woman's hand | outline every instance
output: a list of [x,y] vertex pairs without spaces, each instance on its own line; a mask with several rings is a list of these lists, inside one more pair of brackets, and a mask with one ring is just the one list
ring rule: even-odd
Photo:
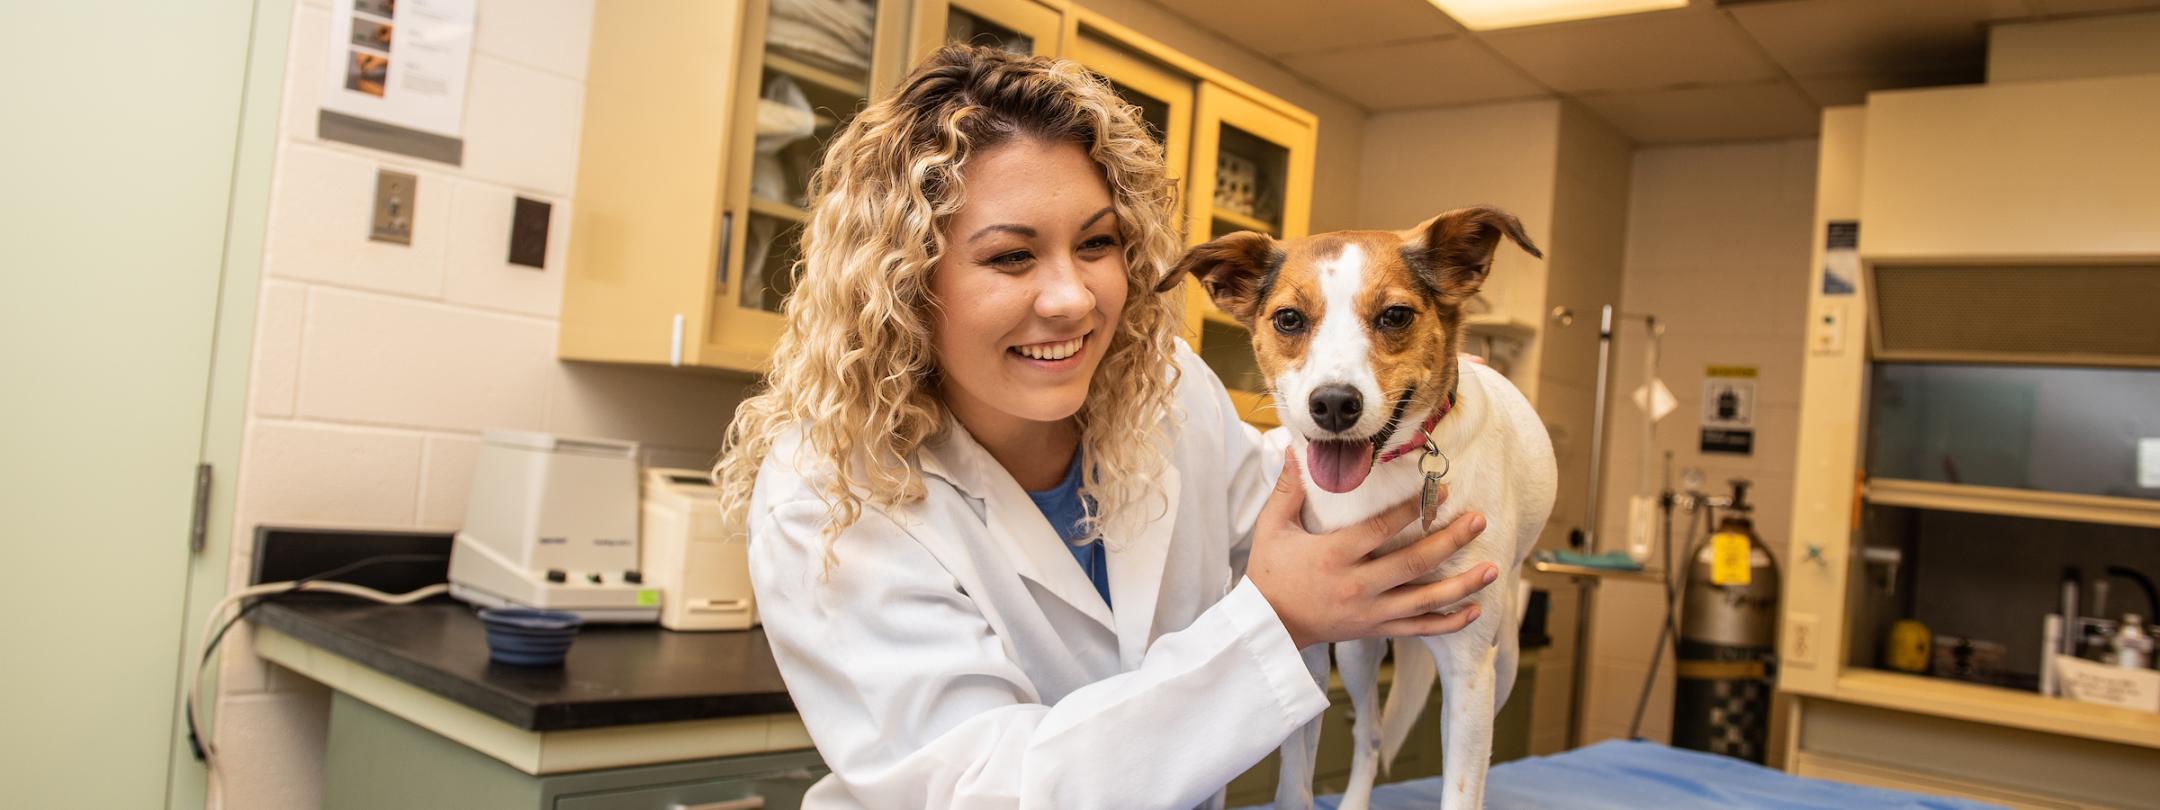
[[1498,576],[1498,567],[1488,564],[1436,582],[1410,585],[1414,579],[1431,571],[1485,529],[1485,516],[1467,512],[1439,531],[1385,555],[1369,558],[1373,551],[1419,517],[1415,497],[1371,518],[1321,536],[1304,531],[1299,517],[1305,489],[1295,460],[1286,450],[1285,467],[1256,525],[1247,575],[1273,607],[1299,649],[1315,643],[1374,637],[1439,635],[1458,631],[1478,617],[1476,604],[1446,615],[1433,612],[1476,593]]

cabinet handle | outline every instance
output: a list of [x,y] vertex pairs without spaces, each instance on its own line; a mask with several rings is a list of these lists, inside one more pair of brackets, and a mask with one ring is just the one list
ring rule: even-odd
[[720,224],[719,248],[715,271],[716,291],[725,291],[729,282],[729,262],[731,249],[732,223],[732,212],[723,212]]
[[737,799],[716,802],[693,804],[695,805],[677,803],[670,805],[670,810],[760,810],[765,807],[765,799],[760,796],[753,796]]

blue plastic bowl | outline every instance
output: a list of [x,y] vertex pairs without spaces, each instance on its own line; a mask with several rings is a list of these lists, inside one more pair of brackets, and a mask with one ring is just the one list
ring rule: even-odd
[[484,625],[491,660],[510,665],[530,667],[560,667],[583,621],[571,613],[524,608],[482,609],[478,615]]

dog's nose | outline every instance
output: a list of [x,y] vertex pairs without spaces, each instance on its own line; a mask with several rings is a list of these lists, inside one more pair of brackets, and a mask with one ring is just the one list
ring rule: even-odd
[[1357,389],[1348,385],[1337,384],[1319,387],[1310,395],[1309,408],[1311,416],[1320,427],[1328,431],[1340,432],[1349,428],[1356,423],[1361,413],[1362,399]]

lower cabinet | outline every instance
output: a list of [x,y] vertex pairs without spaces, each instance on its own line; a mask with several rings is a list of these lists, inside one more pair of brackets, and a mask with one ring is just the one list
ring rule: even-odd
[[534,776],[338,691],[334,696],[325,750],[323,810],[735,810],[797,810],[810,786],[827,772],[813,749],[542,776]]

